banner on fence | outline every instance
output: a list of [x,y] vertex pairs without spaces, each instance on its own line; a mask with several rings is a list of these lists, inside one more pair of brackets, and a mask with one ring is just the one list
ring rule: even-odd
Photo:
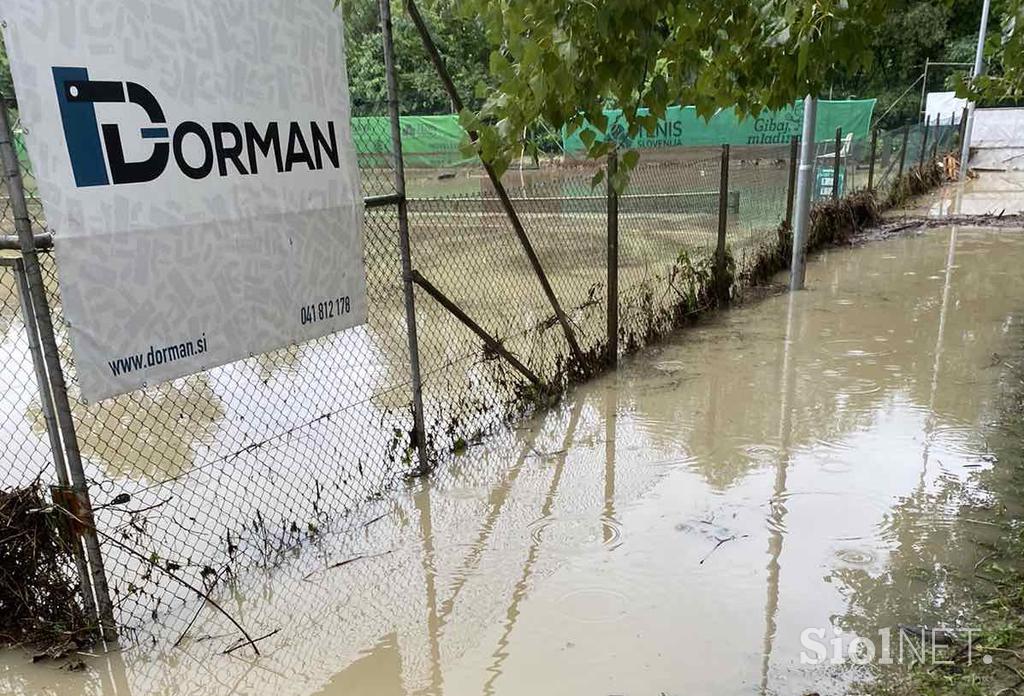
[[83,398],[96,400],[350,327],[367,320],[362,241],[363,202],[351,133],[341,22],[330,1],[254,0],[229,7],[219,0],[113,0],[85,7],[76,0],[5,0],[1,15],[28,148],[49,225],[54,233],[62,300]]
[[[793,106],[777,111],[763,112],[757,117],[739,118],[733,109],[721,110],[707,121],[697,115],[695,107],[670,107],[652,135],[642,131],[634,137],[629,137],[621,109],[604,111],[608,121],[607,137],[615,139],[621,147],[630,148],[687,147],[730,145],[784,145],[790,142],[791,137],[800,135],[803,117],[803,101],[797,101]],[[841,127],[846,134],[852,133],[855,139],[865,139],[869,132],[875,99],[833,101],[819,100],[816,127],[817,139],[824,141],[834,138],[836,128]],[[583,154],[586,150],[579,132],[564,134],[563,145],[566,152],[572,154]]]
[[968,103],[966,99],[957,98],[955,92],[929,92],[926,97],[925,118],[934,125],[959,125],[963,111],[966,109]]
[[[456,115],[431,115],[427,116],[401,116],[400,123],[405,166],[422,168],[451,166],[478,162],[476,157],[466,158],[459,148],[467,137]],[[387,116],[366,116],[352,118],[353,136],[360,154],[373,154],[389,156],[392,151],[390,120]]]

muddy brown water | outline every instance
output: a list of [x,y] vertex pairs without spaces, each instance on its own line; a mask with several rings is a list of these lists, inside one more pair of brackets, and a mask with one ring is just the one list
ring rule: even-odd
[[71,673],[52,663],[31,664],[20,651],[0,653],[0,694],[325,694],[770,694],[840,693],[858,673],[841,666],[804,666],[801,634],[807,629],[873,636],[896,623],[932,625],[957,619],[961,600],[943,579],[974,566],[997,530],[985,523],[986,509],[1001,501],[990,476],[1000,466],[985,433],[996,413],[1000,366],[1024,336],[1024,232],[933,228],[927,232],[821,254],[809,266],[807,292],[774,296],[715,317],[625,361],[619,371],[579,387],[556,409],[473,447],[429,481],[418,481],[379,502],[379,517],[357,532],[309,547],[274,571],[242,577],[215,598],[260,640],[261,658],[242,648],[223,655],[238,639],[228,622],[204,607],[179,648],[168,647],[198,607],[186,607],[155,641],[106,657],[84,657],[85,670]]

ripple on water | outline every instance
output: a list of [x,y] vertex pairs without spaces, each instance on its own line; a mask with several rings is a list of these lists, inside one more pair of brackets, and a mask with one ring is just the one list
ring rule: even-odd
[[881,384],[873,380],[865,378],[859,378],[846,382],[837,388],[838,393],[854,396],[858,396],[876,393],[882,390]]
[[809,448],[815,457],[824,458],[842,458],[843,455],[854,451],[854,447],[845,441],[827,440],[816,438],[810,442]]
[[532,521],[528,526],[530,537],[537,544],[575,545],[573,546],[589,545],[595,542],[612,551],[622,544],[622,524],[613,518],[603,518],[598,520],[555,516]]
[[844,565],[854,567],[862,567],[872,565],[877,561],[878,557],[876,553],[870,550],[862,548],[844,548],[839,550],[835,553],[835,557]]
[[988,449],[983,441],[979,438],[977,428],[962,423],[947,423],[937,424],[932,432],[932,436],[942,449],[961,456],[970,457],[978,457],[985,453]]
[[[791,513],[803,509],[817,509],[820,513],[820,523],[804,531],[818,538],[834,542],[857,542],[874,537],[876,526],[871,520],[884,519],[891,511],[891,501],[883,494],[872,495],[848,490],[810,490],[784,493],[774,499],[773,505],[784,505]],[[843,514],[832,514],[838,509],[845,509]]]
[[854,358],[880,357],[894,354],[894,349],[883,347],[889,341],[883,337],[875,337],[870,344],[863,339],[836,339],[825,341],[820,345],[825,351],[837,357]]
[[686,365],[682,361],[676,360],[666,360],[658,362],[653,365],[654,369],[661,372],[669,374],[673,374],[684,371],[686,369]]
[[779,446],[763,442],[759,443],[740,444],[740,448],[752,463],[764,465],[773,465],[780,461],[783,455],[782,450]]
[[823,473],[830,474],[845,474],[851,472],[853,467],[847,462],[841,459],[831,457],[826,459],[819,464],[818,470]]
[[560,612],[569,619],[582,623],[595,624],[616,622],[624,619],[627,615],[628,596],[624,593],[608,587],[600,586],[591,586],[572,590],[560,597],[557,605]]

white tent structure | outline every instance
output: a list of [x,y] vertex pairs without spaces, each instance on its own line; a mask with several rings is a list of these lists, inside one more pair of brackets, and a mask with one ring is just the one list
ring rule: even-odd
[[971,141],[970,167],[979,170],[1002,171],[1024,171],[1024,108],[980,108],[975,111],[975,119]]

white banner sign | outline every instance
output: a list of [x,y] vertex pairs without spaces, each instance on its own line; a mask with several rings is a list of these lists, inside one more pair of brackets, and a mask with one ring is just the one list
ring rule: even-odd
[[332,10],[332,0],[102,0],[3,0],[0,10],[27,145],[49,225],[55,236],[60,287],[83,398],[94,401],[366,322],[361,192],[349,122],[349,103],[340,15]]
[[959,125],[962,114],[968,103],[966,99],[957,98],[955,92],[928,92],[926,99],[926,117],[932,124],[941,125]]

